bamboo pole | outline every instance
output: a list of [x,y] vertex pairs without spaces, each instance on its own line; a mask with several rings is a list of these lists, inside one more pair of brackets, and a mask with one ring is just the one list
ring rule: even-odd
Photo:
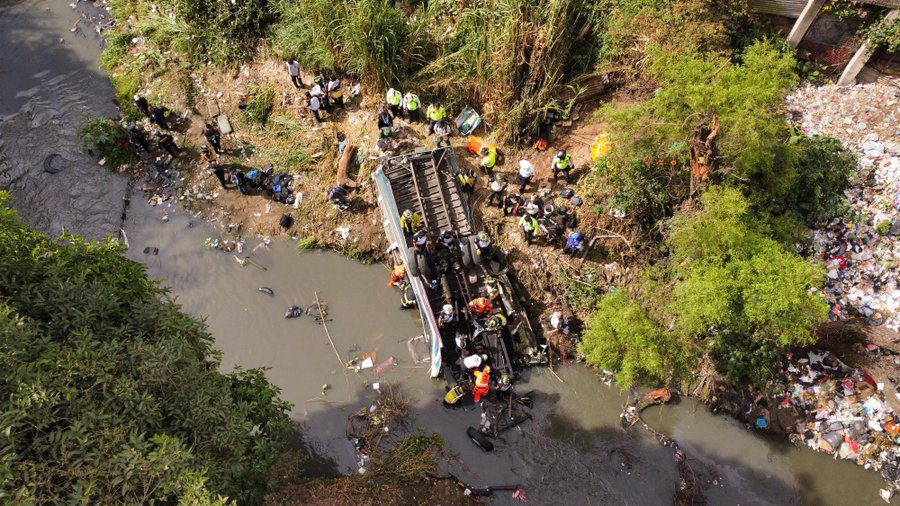
[[346,365],[341,358],[339,353],[337,350],[326,324],[325,317],[317,291],[314,292],[315,296],[316,304],[322,324],[329,342],[339,363],[346,380],[348,389],[348,397],[350,394],[350,384],[346,369]]

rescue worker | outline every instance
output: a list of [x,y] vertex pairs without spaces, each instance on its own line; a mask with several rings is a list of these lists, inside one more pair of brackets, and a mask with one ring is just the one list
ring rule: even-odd
[[518,215],[520,211],[520,207],[522,203],[521,197],[519,193],[511,193],[506,196],[503,203],[503,212],[504,216],[514,215]]
[[414,233],[413,238],[413,244],[416,251],[424,253],[426,249],[427,241],[427,232],[423,229],[419,229]]
[[400,287],[402,292],[401,299],[401,309],[408,309],[413,307],[417,305],[417,302],[415,298],[415,293],[412,287],[409,283],[403,283]]
[[475,402],[479,402],[481,398],[486,396],[489,392],[490,382],[490,371],[491,369],[489,365],[485,365],[481,371],[475,370],[473,373],[475,377],[475,385],[473,389],[474,398]]
[[571,156],[564,150],[560,150],[553,159],[551,166],[554,181],[556,181],[560,172],[561,172],[566,183],[569,181],[569,173],[571,169],[572,162],[571,161]]
[[180,151],[179,147],[175,144],[173,136],[168,134],[164,134],[157,129],[154,134],[157,139],[158,145],[160,149],[163,149],[170,153],[172,157],[177,157],[180,155]]
[[507,325],[507,320],[505,316],[501,313],[495,313],[488,318],[486,322],[486,328],[499,332]]
[[489,186],[491,193],[487,200],[487,205],[489,206],[496,201],[496,205],[501,208],[503,207],[503,195],[504,191],[507,186],[503,174],[497,174],[495,177],[491,178]]
[[477,235],[476,244],[479,249],[486,249],[491,247],[492,242],[488,233],[483,231]]
[[474,191],[477,179],[475,172],[472,168],[467,168],[464,172],[460,172],[457,176],[461,184],[463,192],[470,194]]
[[144,151],[149,152],[150,148],[149,141],[139,127],[133,123],[126,124],[126,128],[129,134],[129,140],[132,145],[140,146]]
[[480,167],[488,174],[492,173],[494,168],[496,164],[496,150],[490,148],[486,146],[482,146],[480,150],[480,154],[482,157],[480,163]]
[[401,111],[401,106],[403,98],[402,94],[394,88],[390,88],[386,94],[386,102],[394,118],[400,117]]
[[304,86],[300,77],[300,68],[299,63],[294,57],[287,59],[286,64],[290,78],[295,87],[299,89],[303,88]]
[[149,118],[151,114],[150,105],[148,101],[145,97],[135,94],[133,98],[135,107],[143,114]]
[[227,181],[225,177],[225,169],[217,163],[215,164],[210,164],[207,168],[219,181],[223,189],[227,190],[230,189],[227,185]]
[[420,122],[420,115],[421,103],[418,96],[411,92],[407,92],[404,97],[403,104],[410,122]]
[[231,172],[230,181],[245,195],[249,195],[250,191],[246,184],[245,174],[238,168],[233,168]]
[[518,175],[520,184],[519,193],[521,194],[525,192],[527,186],[535,175],[535,170],[533,165],[527,160],[520,160],[519,164],[519,168]]
[[539,224],[535,217],[529,214],[525,213],[520,220],[519,224],[523,231],[523,236],[526,243],[530,245],[538,229]]
[[440,121],[444,119],[446,115],[446,111],[443,106],[439,106],[437,102],[432,102],[427,109],[426,114],[429,120],[429,127],[428,132],[433,133],[436,124]]
[[213,148],[216,153],[223,153],[221,145],[221,133],[218,128],[211,123],[206,123],[204,127],[203,134],[205,138]]
[[574,257],[575,254],[584,251],[584,237],[582,233],[578,232],[573,232],[569,234],[566,244],[563,248],[562,252],[569,255],[570,257]]
[[422,222],[421,215],[417,212],[415,212],[410,209],[406,209],[403,213],[400,219],[400,226],[403,231],[411,236],[418,230]]
[[439,314],[437,319],[439,328],[449,330],[455,330],[456,326],[456,319],[455,315],[454,308],[451,304],[445,304]]
[[470,301],[468,305],[469,309],[474,313],[477,318],[485,318],[489,316],[493,310],[493,306],[491,300],[485,297],[480,296]]
[[451,133],[450,123],[443,119],[442,119],[433,124],[433,130],[435,138],[435,143],[438,148],[445,146],[450,147],[451,143],[449,138]]
[[457,241],[458,243],[456,234],[450,230],[444,230],[439,237],[439,242],[443,247],[450,250]]
[[341,82],[339,78],[332,74],[329,79],[326,85],[326,89],[329,101],[339,107],[344,108],[344,103],[343,92]]
[[327,195],[328,198],[335,208],[342,211],[349,209],[350,205],[349,198],[346,190],[342,185],[337,185],[329,188]]
[[157,125],[165,130],[171,130],[171,129],[166,119],[166,114],[169,110],[163,106],[154,106],[150,111],[149,117],[152,123]]
[[322,103],[321,99],[319,95],[314,95],[310,92],[306,92],[306,104],[313,116],[316,123],[318,124],[322,122],[322,120],[319,114],[319,111],[322,107]]
[[405,283],[406,269],[405,265],[401,263],[395,266],[392,270],[390,279],[387,285],[390,287],[403,285]]
[[377,124],[379,131],[379,139],[391,138],[393,131],[393,116],[382,107],[377,117]]
[[557,209],[557,214],[561,215],[561,223],[565,229],[574,229],[577,225],[577,218],[575,214],[574,210],[569,209],[565,204],[561,204]]

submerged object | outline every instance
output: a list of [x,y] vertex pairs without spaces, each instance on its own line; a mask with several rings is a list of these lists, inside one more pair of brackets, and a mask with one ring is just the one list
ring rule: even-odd
[[483,450],[489,452],[493,450],[494,446],[493,444],[484,433],[471,426],[469,426],[466,432],[467,436],[478,446]]
[[284,316],[285,319],[290,319],[299,317],[304,314],[304,310],[297,306],[290,306],[286,312]]
[[271,296],[274,296],[274,292],[271,288],[263,286],[264,287],[258,287],[259,292],[267,294]]

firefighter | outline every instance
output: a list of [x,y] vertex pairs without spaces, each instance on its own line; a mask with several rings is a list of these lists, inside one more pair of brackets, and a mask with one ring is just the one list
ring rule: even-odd
[[490,371],[491,369],[489,365],[485,365],[481,371],[475,370],[473,373],[475,377],[475,384],[473,390],[474,398],[475,402],[479,402],[481,398],[488,395],[490,386]]

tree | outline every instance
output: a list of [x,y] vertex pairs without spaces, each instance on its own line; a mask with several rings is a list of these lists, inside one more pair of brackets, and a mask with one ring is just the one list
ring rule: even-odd
[[218,371],[220,363],[204,324],[183,312],[164,289],[149,279],[140,264],[124,258],[116,241],[90,242],[66,233],[57,239],[27,228],[3,203],[7,196],[0,194],[0,333],[0,428],[0,496],[7,502],[36,503],[172,503],[179,500],[193,504],[223,503],[222,495],[243,503],[259,503],[270,479],[268,471],[291,424],[285,413],[290,406],[278,398],[278,389],[266,381],[262,371],[252,370],[223,374]]
[[616,372],[618,382],[626,386],[636,382],[660,382],[678,378],[684,372],[686,348],[675,341],[672,334],[663,334],[657,324],[648,317],[643,307],[632,299],[623,290],[617,290],[602,297],[588,323],[578,350],[585,355],[588,363]]
[[702,196],[703,210],[692,215],[682,215],[673,220],[673,230],[667,242],[671,248],[670,271],[673,287],[668,309],[675,319],[674,331],[685,337],[713,338],[717,368],[734,380],[763,379],[768,375],[771,362],[752,357],[773,357],[789,347],[814,343],[814,328],[827,317],[828,307],[816,289],[824,283],[824,270],[821,265],[810,263],[769,237],[763,224],[765,220],[753,213],[746,198],[737,189],[714,187]]

